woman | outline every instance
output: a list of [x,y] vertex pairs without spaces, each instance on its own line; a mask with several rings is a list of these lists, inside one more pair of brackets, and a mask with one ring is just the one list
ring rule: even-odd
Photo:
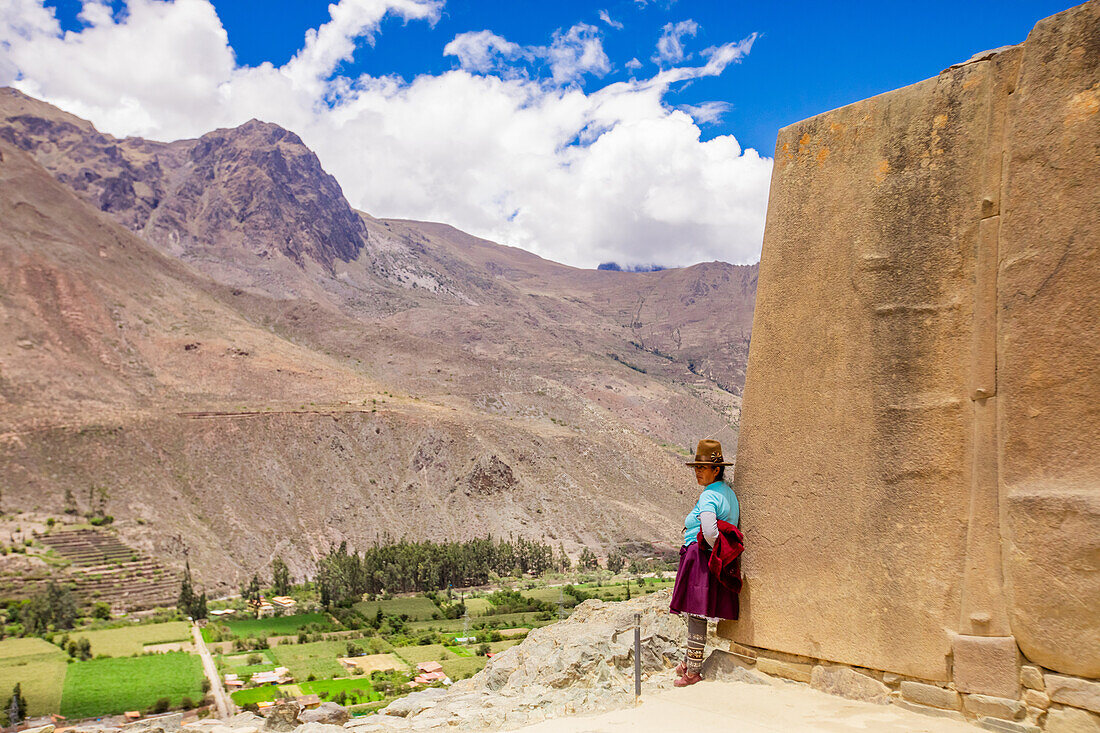
[[[673,683],[680,688],[702,681],[702,668],[708,618],[733,619],[737,617],[737,600],[734,591],[719,581],[707,567],[712,548],[719,538],[718,521],[737,526],[739,519],[739,504],[733,491],[724,481],[724,467],[734,464],[724,461],[720,442],[715,440],[700,440],[694,460],[685,464],[694,468],[697,482],[703,488],[696,503],[685,519],[683,545],[680,551],[680,561],[670,606],[671,613],[685,613],[688,627],[687,646],[684,662],[675,670],[681,676]],[[701,533],[705,544],[700,545],[698,538]]]

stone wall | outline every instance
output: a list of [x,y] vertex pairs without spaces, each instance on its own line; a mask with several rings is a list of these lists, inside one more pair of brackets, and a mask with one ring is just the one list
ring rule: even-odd
[[922,82],[784,128],[778,137],[743,407],[736,479],[747,543],[742,620],[722,625],[721,633],[741,644],[809,664],[842,664],[951,692],[1015,701],[1042,691],[1020,685],[1021,663],[1077,678],[1100,678],[1100,124],[1100,0],[1095,0],[1039,22],[1022,45],[980,55]]

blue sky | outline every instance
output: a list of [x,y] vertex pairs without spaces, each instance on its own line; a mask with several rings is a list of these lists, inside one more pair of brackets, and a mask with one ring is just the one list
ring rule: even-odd
[[[585,78],[587,87],[630,77],[624,64],[634,57],[645,63],[644,72],[654,70],[654,46],[665,23],[693,20],[700,26],[694,38],[684,39],[689,52],[759,33],[750,56],[719,78],[702,79],[674,90],[667,100],[673,104],[724,101],[731,105],[718,123],[706,126],[704,137],[732,133],[746,146],[771,156],[778,128],[824,111],[933,76],[945,67],[982,50],[1022,42],[1036,21],[1071,6],[1064,1],[939,2],[740,2],[684,0],[640,4],[634,0],[532,2],[528,0],[449,0],[435,27],[388,17],[373,47],[364,43],[352,62],[341,65],[342,73],[399,74],[407,78],[426,73],[436,74],[457,66],[456,59],[442,55],[443,46],[460,32],[488,30],[522,45],[543,44],[550,33],[585,21],[604,31],[604,47],[614,69],[603,78]],[[281,66],[301,47],[305,31],[328,20],[328,0],[214,0],[239,62],[253,66],[267,60]],[[78,28],[79,1],[51,2],[65,28]],[[625,27],[616,29],[599,20],[600,9]]]
[[979,51],[1023,41],[1036,21],[1068,7],[1064,2],[763,3],[686,0],[632,0],[533,2],[526,0],[339,0],[334,4],[309,0],[8,0],[12,8],[0,14],[0,84],[10,84],[92,121],[102,131],[164,140],[191,137],[258,117],[297,132],[339,182],[352,205],[374,215],[449,222],[471,233],[584,268],[606,261],[674,266],[715,259],[744,264],[759,259],[776,131],[788,123],[930,77]]

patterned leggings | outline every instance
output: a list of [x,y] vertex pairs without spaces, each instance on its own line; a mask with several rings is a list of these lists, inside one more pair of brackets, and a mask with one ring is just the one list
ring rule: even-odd
[[688,675],[700,675],[702,671],[703,659],[707,630],[707,618],[688,614],[686,618],[687,624],[687,642],[684,663]]

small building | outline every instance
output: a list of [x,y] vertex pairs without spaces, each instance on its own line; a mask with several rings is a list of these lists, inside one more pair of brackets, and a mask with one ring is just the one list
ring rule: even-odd
[[229,608],[230,609],[222,609],[212,610],[208,612],[208,615],[214,617],[218,618],[235,615],[237,610]]
[[238,674],[228,673],[224,677],[224,681],[227,688],[241,688],[244,686],[244,682],[240,679]]
[[321,703],[320,695],[314,694],[295,697],[293,700],[306,709],[313,709],[319,707]]
[[278,667],[270,671],[258,672],[252,675],[251,682],[257,685],[270,684],[285,684],[294,680],[290,675],[287,667]]
[[427,674],[439,672],[443,670],[442,665],[437,661],[425,661],[417,664],[417,671],[422,674],[428,673]]
[[298,603],[292,598],[285,596],[275,596],[270,599],[270,602],[275,606],[285,610],[292,610]]
[[450,684],[451,682],[447,675],[441,671],[433,672],[423,673],[416,676],[413,681],[419,684],[427,685],[437,683]]
[[456,637],[455,642],[459,644],[463,644],[476,643],[478,638],[472,636],[467,637]]

